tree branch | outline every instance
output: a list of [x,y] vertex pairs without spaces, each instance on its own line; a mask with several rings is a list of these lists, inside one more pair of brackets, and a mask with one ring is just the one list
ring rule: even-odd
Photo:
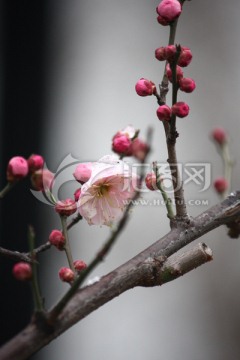
[[226,224],[240,217],[240,191],[232,194],[221,203],[209,209],[194,219],[190,219],[180,224],[159,240],[139,254],[107,275],[102,277],[98,282],[80,289],[69,302],[64,309],[53,325],[48,324],[48,318],[51,314],[51,311],[45,315],[35,316],[27,327],[8,343],[0,349],[0,356],[1,360],[21,360],[26,359],[76,323],[101,306],[129,289],[138,286],[155,286],[163,284],[174,279],[200,265],[212,259],[212,251],[203,244],[200,247],[200,251],[196,248],[180,256],[176,255],[172,256],[181,248],[221,225]]

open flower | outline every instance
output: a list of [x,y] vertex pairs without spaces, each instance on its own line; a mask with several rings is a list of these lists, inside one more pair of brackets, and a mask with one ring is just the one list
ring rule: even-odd
[[79,211],[82,217],[86,219],[90,225],[104,225],[111,226],[113,223],[121,218],[124,209],[128,200],[133,197],[137,184],[137,176],[131,173],[130,167],[125,163],[113,155],[112,155],[102,157],[98,162],[93,163],[92,174],[90,179],[81,187],[81,194],[78,203]]

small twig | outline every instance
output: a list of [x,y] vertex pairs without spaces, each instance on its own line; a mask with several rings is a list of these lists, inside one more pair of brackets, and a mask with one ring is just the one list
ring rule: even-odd
[[23,261],[29,263],[36,262],[36,260],[31,259],[27,253],[21,253],[17,251],[13,251],[0,247],[0,255],[16,261]]
[[0,199],[5,197],[6,194],[15,186],[18,181],[13,181],[15,182],[8,182],[4,188],[0,191]]
[[[32,285],[32,289],[35,306],[35,310],[40,312],[43,311],[43,303],[42,298],[40,292],[37,275],[37,267],[36,262],[33,261],[32,264],[32,282],[31,280]],[[34,246],[35,242],[35,234],[34,230],[32,226],[29,226],[28,231],[28,239],[30,252],[32,260],[35,260]]]
[[74,267],[72,254],[71,250],[70,245],[68,234],[67,223],[67,217],[65,216],[60,216],[62,227],[62,232],[65,238],[65,242],[64,249],[65,252],[67,257],[69,266],[71,270],[75,273],[75,269]]

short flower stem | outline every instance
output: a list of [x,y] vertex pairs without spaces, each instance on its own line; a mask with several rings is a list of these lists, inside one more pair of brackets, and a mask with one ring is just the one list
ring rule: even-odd
[[14,186],[17,182],[16,181],[14,182],[8,182],[4,188],[0,191],[0,198],[4,198],[4,197]]
[[66,222],[67,217],[65,216],[60,216],[61,220],[63,234],[65,238],[65,244],[64,248],[68,261],[70,269],[75,273],[75,269],[74,267],[72,255],[70,247],[69,239],[68,237],[67,220]]
[[170,198],[167,195],[165,191],[163,186],[162,185],[158,168],[156,163],[154,161],[153,165],[153,169],[156,175],[156,182],[157,186],[160,191],[167,209],[167,215],[169,219],[173,219],[175,215],[174,214],[172,207],[172,202]]
[[28,231],[28,239],[31,258],[33,260],[32,265],[32,288],[35,306],[35,310],[39,312],[43,312],[43,303],[42,298],[40,292],[37,276],[37,265],[35,261],[34,262],[36,255],[34,251],[35,241],[35,234],[34,230],[32,226],[29,226]]

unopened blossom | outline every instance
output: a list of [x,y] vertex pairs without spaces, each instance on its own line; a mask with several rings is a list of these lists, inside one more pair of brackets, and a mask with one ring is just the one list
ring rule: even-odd
[[170,63],[174,61],[176,56],[177,50],[177,49],[175,45],[168,45],[165,49],[166,58]]
[[44,160],[42,156],[37,154],[32,154],[28,159],[29,172],[32,173],[38,170],[43,168],[44,162]]
[[[176,73],[177,81],[179,81],[182,77],[183,79],[183,71],[180,66],[177,65],[176,68]],[[169,80],[170,81],[172,82],[172,71],[170,65],[171,64],[167,64],[166,69],[166,73]]]
[[228,182],[224,177],[221,177],[217,178],[214,182],[214,187],[216,191],[220,194],[224,193],[228,188]]
[[74,272],[69,268],[67,267],[62,267],[59,271],[59,277],[63,282],[67,282],[70,283],[74,280],[75,276]]
[[126,135],[122,135],[115,137],[112,142],[112,150],[116,153],[121,155],[124,154],[128,154],[131,147],[132,143],[131,139]]
[[57,230],[52,230],[52,231],[49,236],[49,242],[59,250],[63,250],[66,240],[64,236],[61,231]]
[[175,103],[172,107],[172,113],[176,115],[176,116],[181,118],[186,117],[189,113],[189,108],[188,104],[187,104],[184,102],[179,102]]
[[38,191],[48,191],[52,189],[54,180],[54,174],[50,171],[47,169],[40,169],[32,173],[30,180],[33,188]]
[[74,196],[75,202],[78,202],[81,192],[81,188],[79,188],[74,192]]
[[149,173],[148,173],[145,178],[145,182],[146,186],[149,190],[153,191],[158,189],[157,187],[156,178],[156,174],[153,172]]
[[113,140],[117,137],[124,135],[130,138],[131,139],[132,139],[136,136],[139,131],[135,129],[132,125],[129,125],[127,126],[123,129],[119,131],[113,136]]
[[179,56],[177,64],[181,67],[185,67],[189,65],[192,59],[192,54],[191,50],[187,47],[181,46],[181,49],[180,56]]
[[157,112],[156,112],[159,119],[159,120],[164,121],[169,121],[171,117],[172,111],[170,107],[166,105],[162,105],[158,107]]
[[136,83],[135,88],[135,89],[138,95],[143,97],[152,95],[156,92],[156,88],[155,84],[151,81],[144,78],[142,78]]
[[21,179],[27,176],[27,175],[29,171],[28,163],[26,159],[20,156],[14,156],[16,157],[12,157],[8,163],[7,170],[7,179],[9,182],[13,182]]
[[196,87],[196,84],[194,80],[190,78],[183,78],[179,80],[179,87],[181,91],[188,93],[190,93],[194,91]]
[[177,0],[162,0],[156,9],[158,14],[161,18],[169,23],[170,23],[176,19],[178,18],[181,13],[182,9],[182,7],[179,1]]
[[138,138],[137,138],[133,140],[131,149],[132,153],[133,156],[140,161],[143,161],[148,153],[149,152],[149,148],[148,144],[144,141]]
[[87,269],[87,264],[82,260],[75,260],[73,263],[74,267],[77,271],[78,273],[85,269],[86,267]]
[[92,168],[92,163],[88,162],[86,163],[82,163],[78,164],[73,174],[76,180],[82,184],[83,184],[88,181],[91,176]]
[[224,129],[220,127],[216,128],[212,131],[211,136],[212,137],[214,141],[220,145],[222,145],[226,143],[227,141],[227,135],[225,129]]
[[15,264],[12,271],[13,275],[17,280],[24,281],[31,280],[32,276],[32,269],[30,264],[24,262],[20,262]]
[[70,198],[66,198],[68,199],[62,200],[57,202],[55,206],[55,211],[61,216],[69,216],[76,212],[77,208],[76,202],[72,199]]
[[167,60],[166,53],[165,49],[167,48],[165,47],[160,47],[155,50],[155,55],[156,59],[160,61],[164,61]]
[[130,167],[125,163],[112,155],[102,157],[98,162],[93,164],[91,179],[82,186],[78,206],[79,211],[82,217],[86,219],[90,225],[105,225],[109,226],[113,223],[121,218],[124,209],[127,204],[127,201],[133,197],[137,184],[137,176],[131,173]]

